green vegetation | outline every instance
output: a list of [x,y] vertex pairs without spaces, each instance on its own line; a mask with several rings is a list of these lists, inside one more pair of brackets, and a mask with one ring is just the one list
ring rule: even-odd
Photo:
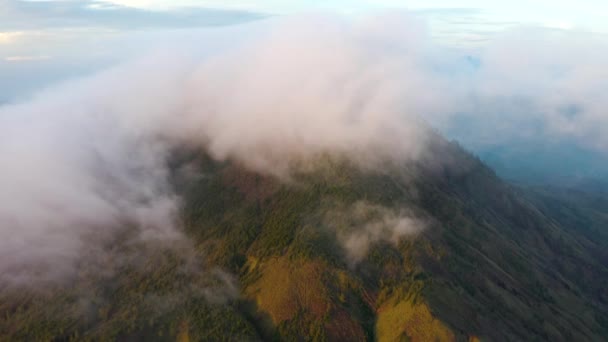
[[[518,189],[499,180],[493,172],[458,146],[438,139],[432,160],[364,172],[343,161],[320,158],[318,171],[297,175],[287,183],[248,171],[231,163],[217,163],[204,156],[189,155],[183,159],[197,165],[198,177],[175,178],[175,186],[183,196],[182,218],[185,231],[194,246],[193,256],[174,246],[123,246],[110,253],[107,275],[84,266],[81,273],[69,282],[40,290],[0,290],[0,340],[20,341],[89,340],[176,340],[184,341],[283,340],[349,341],[508,340],[601,340],[608,335],[608,198],[580,193],[567,193],[546,189]],[[339,236],[341,221],[328,220],[328,214],[346,209],[361,201],[390,210],[405,209],[430,223],[420,235],[402,238],[397,245],[383,240],[373,244],[362,262],[350,263]],[[226,273],[234,275],[237,287],[226,282]]]

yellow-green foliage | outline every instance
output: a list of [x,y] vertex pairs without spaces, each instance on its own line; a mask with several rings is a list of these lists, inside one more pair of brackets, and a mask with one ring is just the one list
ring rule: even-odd
[[189,328],[188,323],[189,322],[185,321],[180,325],[179,330],[179,332],[177,336],[177,342],[190,342]]
[[275,324],[294,318],[299,312],[303,311],[316,317],[320,318],[328,312],[330,299],[322,279],[324,268],[322,262],[304,261],[294,262],[285,257],[267,259],[261,267],[261,276],[257,281],[247,288],[246,293],[255,299],[259,308],[269,314]]
[[376,329],[378,341],[383,342],[388,342],[405,340],[418,341],[451,341],[455,340],[455,336],[449,328],[433,316],[426,303],[414,303],[408,299],[399,300],[396,295],[383,304],[378,311]]

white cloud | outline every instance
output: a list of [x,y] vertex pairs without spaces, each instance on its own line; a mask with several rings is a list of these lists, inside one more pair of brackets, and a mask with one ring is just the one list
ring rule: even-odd
[[442,110],[438,86],[422,67],[424,32],[416,23],[402,17],[388,17],[352,22],[325,17],[305,17],[271,22],[263,31],[240,44],[200,57],[195,40],[190,40],[179,49],[174,46],[160,54],[126,64],[93,77],[50,89],[29,102],[0,108],[0,203],[0,273],[3,278],[22,278],[30,270],[61,275],[70,274],[83,249],[92,249],[90,236],[109,235],[128,224],[143,238],[165,238],[176,234],[174,215],[179,202],[169,185],[167,159],[173,148],[189,147],[205,149],[217,160],[233,160],[255,171],[285,177],[302,161],[308,161],[320,155],[337,154],[364,165],[393,160],[408,161],[424,152],[426,130],[413,120],[412,114]]
[[327,10],[341,13],[364,12],[391,9],[428,10],[478,9],[481,15],[480,19],[487,21],[506,22],[518,22],[522,24],[544,25],[561,28],[582,27],[588,30],[603,32],[608,32],[608,26],[602,14],[608,11],[608,6],[605,1],[597,0],[582,0],[578,2],[563,0],[537,0],[532,2],[523,0],[516,0],[508,2],[494,1],[468,0],[455,2],[451,0],[414,0],[405,2],[396,0],[331,0],[319,1],[297,0],[238,0],[234,1],[212,0],[105,0],[110,3],[134,7],[160,10],[183,7],[200,7],[242,9],[284,14],[311,11]]
[[33,55],[29,56],[8,56],[3,59],[7,62],[24,62],[39,61],[48,60],[52,58],[51,56],[45,55],[40,55],[36,56]]
[[324,221],[328,228],[335,231],[338,241],[344,250],[349,264],[352,268],[364,259],[373,245],[381,242],[390,243],[397,246],[401,239],[414,236],[426,228],[429,224],[425,220],[417,218],[413,213],[407,212],[408,208],[388,208],[363,201],[359,201],[346,208],[332,208],[325,214]]
[[13,43],[17,40],[24,35],[24,32],[0,32],[0,44],[8,44]]

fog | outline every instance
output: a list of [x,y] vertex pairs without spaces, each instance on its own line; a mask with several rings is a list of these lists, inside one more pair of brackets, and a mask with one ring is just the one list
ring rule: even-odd
[[216,53],[201,53],[192,40],[123,64],[93,76],[48,89],[27,102],[0,108],[0,166],[2,170],[0,202],[0,273],[4,279],[23,281],[35,268],[37,276],[52,278],[68,277],[82,251],[101,238],[111,238],[116,231],[128,225],[137,231],[133,239],[168,241],[182,238],[175,220],[179,201],[169,185],[168,156],[177,148],[200,148],[218,160],[231,160],[255,171],[285,179],[308,160],[322,154],[341,155],[361,165],[371,165],[390,159],[411,160],[424,153],[426,127],[413,114],[445,110],[439,101],[441,85],[428,76],[423,64],[424,30],[416,22],[375,18],[352,22],[337,18],[317,16],[274,21],[236,47],[221,49]]
[[396,246],[402,238],[411,238],[426,228],[429,224],[428,220],[417,216],[411,208],[390,208],[364,201],[359,201],[345,208],[337,208],[330,210],[325,214],[324,222],[336,235],[338,242],[345,252],[346,260],[349,267],[354,267],[364,260],[372,246],[378,243],[389,243]]
[[[472,59],[435,44],[424,23],[404,13],[352,19],[320,15],[289,17],[269,20],[220,34],[191,35],[94,75],[54,86],[25,101],[0,107],[0,276],[3,282],[26,282],[32,279],[61,279],[75,272],[75,265],[81,253],[127,226],[135,231],[133,241],[175,241],[183,239],[176,216],[181,201],[169,185],[168,159],[177,148],[202,149],[218,160],[229,160],[257,172],[285,180],[319,155],[338,155],[364,167],[376,167],[388,161],[408,162],[426,155],[429,125],[467,138],[470,145],[494,144],[527,136],[547,138],[567,137],[598,150],[608,149],[606,102],[606,45],[604,39],[582,39],[575,33],[528,29],[499,37]],[[375,233],[375,225],[344,239],[346,248],[359,246],[359,241],[397,240],[411,223],[397,215],[389,220],[395,233],[386,238]],[[218,44],[234,35],[234,44]]]

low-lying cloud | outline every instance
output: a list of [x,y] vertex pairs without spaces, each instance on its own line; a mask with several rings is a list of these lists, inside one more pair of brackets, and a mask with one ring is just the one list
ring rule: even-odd
[[[39,94],[29,102],[0,107],[0,280],[26,279],[34,268],[37,275],[60,277],[71,274],[82,250],[90,247],[90,236],[109,235],[126,226],[136,230],[136,239],[169,240],[181,238],[176,219],[179,198],[170,187],[167,162],[172,152],[183,147],[206,150],[216,160],[230,160],[258,172],[287,179],[295,168],[320,155],[341,155],[362,166],[377,166],[386,161],[407,162],[426,154],[428,122],[446,131],[455,130],[466,121],[486,123],[460,133],[479,143],[496,138],[515,139],[529,128],[529,134],[573,136],[595,147],[608,147],[605,132],[607,122],[604,72],[607,50],[604,41],[583,40],[571,47],[570,40],[545,42],[543,32],[536,38],[520,33],[489,45],[478,57],[466,59],[435,45],[421,22],[404,14],[349,20],[333,17],[308,16],[264,21],[254,33],[233,31],[239,42],[210,53],[194,38],[82,80],[66,83]],[[382,226],[393,226],[387,236],[374,222],[355,234],[343,237],[347,249],[358,250],[360,242],[391,241],[418,228],[409,218],[397,215],[378,220]]]
[[348,264],[353,267],[363,260],[368,254],[370,248],[375,244],[383,242],[392,244],[396,246],[402,238],[414,236],[425,228],[428,224],[425,220],[418,218],[406,208],[394,209],[363,201],[359,201],[346,208],[331,210],[326,215],[324,222],[335,231],[338,241],[344,250]]
[[91,236],[110,235],[126,226],[135,228],[137,239],[180,239],[180,234],[175,222],[179,199],[171,190],[167,160],[173,150],[184,147],[204,149],[217,160],[231,160],[255,171],[285,178],[299,162],[323,154],[341,154],[363,165],[389,159],[409,160],[423,153],[426,127],[416,120],[414,114],[442,110],[438,84],[428,77],[422,61],[424,46],[423,29],[416,23],[388,18],[349,22],[334,18],[307,17],[273,22],[265,30],[235,47],[212,54],[197,54],[197,49],[188,46],[136,60],[88,78],[58,86],[36,96],[31,102],[0,107],[0,189],[0,273],[3,279],[23,279],[33,267],[39,275],[68,276],[82,251],[91,247]]
[[[533,28],[521,28],[501,34],[487,44],[469,65],[468,72],[461,72],[455,79],[457,83],[450,87],[458,91],[454,111],[448,112],[446,130],[473,147],[508,144],[522,140],[541,142],[551,142],[569,139],[582,146],[608,153],[608,139],[605,133],[608,126],[608,102],[603,94],[608,87],[606,71],[608,64],[608,40],[602,35],[587,32]],[[445,121],[436,123],[442,125]]]

